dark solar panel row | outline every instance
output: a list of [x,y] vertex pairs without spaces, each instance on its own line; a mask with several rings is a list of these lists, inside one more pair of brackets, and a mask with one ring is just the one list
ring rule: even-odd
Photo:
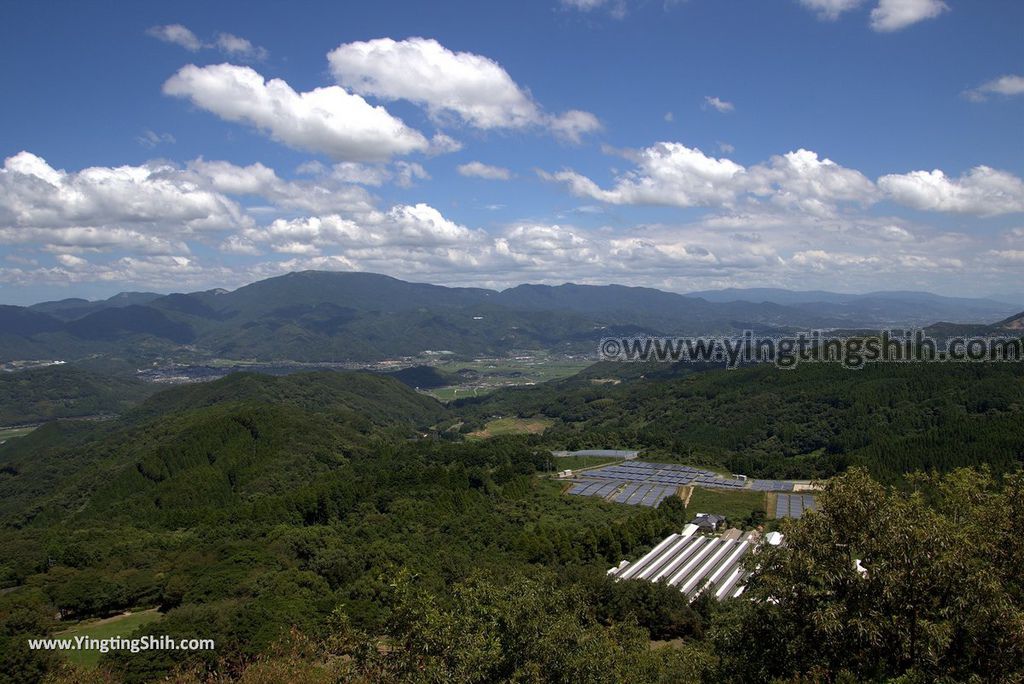
[[806,510],[816,510],[816,503],[813,495],[787,494],[779,494],[777,498],[776,511],[776,518],[782,518],[787,517],[796,518],[800,518]]
[[628,499],[635,491],[642,486],[634,483],[630,483],[615,497],[614,501],[620,503],[626,503]]
[[764,491],[791,492],[794,486],[792,482],[773,480],[755,480],[750,480],[751,489],[758,491]]

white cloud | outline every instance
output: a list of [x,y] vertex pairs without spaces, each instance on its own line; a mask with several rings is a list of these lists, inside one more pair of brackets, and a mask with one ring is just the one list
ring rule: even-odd
[[238,59],[260,61],[265,60],[269,55],[268,51],[264,48],[253,44],[247,39],[228,33],[220,33],[217,37],[215,44],[221,51],[230,56]]
[[820,19],[831,21],[838,19],[841,14],[854,9],[863,4],[864,0],[800,0],[801,4],[806,7],[817,12]]
[[397,185],[404,188],[410,188],[414,186],[417,180],[427,180],[431,178],[429,174],[422,165],[414,162],[398,161],[395,164],[396,173],[395,176]]
[[12,228],[73,228],[147,224],[165,226],[167,230],[182,232],[227,229],[244,225],[247,220],[236,203],[218,193],[196,185],[178,169],[165,163],[154,163],[142,166],[92,167],[72,173],[52,168],[44,159],[25,151],[6,159],[0,174],[0,226]]
[[197,37],[193,32],[186,27],[180,24],[172,24],[168,25],[154,26],[147,30],[147,34],[164,42],[177,45],[191,52],[195,52],[204,47],[203,43]]
[[1024,212],[1024,181],[1010,173],[985,166],[978,166],[956,179],[948,177],[942,170],[916,171],[905,174],[892,174],[881,177],[877,184],[889,197],[902,204],[921,210],[971,214],[986,216]]
[[418,151],[426,151],[430,145],[424,136],[387,112],[383,107],[370,105],[361,97],[334,85],[299,94],[281,79],[265,80],[259,73],[249,67],[222,64],[203,67],[187,64],[164,84],[164,94],[188,98],[194,104],[228,121],[244,122],[269,133],[272,138],[294,148],[327,154],[337,160],[374,161]]
[[622,19],[626,14],[626,4],[625,0],[560,0],[560,3],[563,8],[585,12],[590,12],[599,9],[607,9],[613,18]]
[[1016,75],[1005,75],[987,82],[976,88],[963,92],[968,99],[979,102],[986,100],[989,95],[994,94],[1000,95],[1008,97],[1024,94],[1024,76]]
[[824,216],[830,214],[838,202],[851,201],[870,202],[875,194],[874,184],[858,171],[843,167],[828,159],[819,159],[815,152],[801,149],[781,156],[773,156],[768,164],[751,167],[748,174],[752,193],[759,196],[770,196],[773,202],[782,206],[815,215]]
[[169,240],[156,235],[146,234],[136,230],[112,226],[96,227],[32,228],[0,228],[0,244],[19,245],[31,245],[50,251],[104,252],[117,250],[145,254],[158,254],[189,253],[187,245],[181,240]]
[[437,132],[431,139],[430,147],[426,153],[432,155],[445,154],[460,151],[463,147],[461,142],[443,133]]
[[219,33],[212,42],[205,42],[201,40],[188,28],[180,24],[172,24],[151,27],[146,33],[164,42],[177,45],[191,52],[197,52],[203,49],[216,49],[232,58],[248,61],[263,61],[269,56],[269,52],[263,47],[255,45],[247,39],[228,33]]
[[456,167],[460,174],[467,177],[476,177],[491,180],[509,180],[512,176],[511,171],[505,168],[496,166],[488,165],[478,161],[473,161]]
[[384,38],[368,41],[343,44],[328,54],[331,70],[340,84],[358,93],[389,100],[406,99],[426,107],[433,117],[440,119],[449,114],[456,114],[465,122],[482,129],[526,126],[536,122],[540,115],[538,107],[499,64],[488,58],[468,52],[454,53],[432,39],[416,38],[400,41]]
[[581,142],[583,135],[596,132],[602,129],[602,125],[595,115],[588,112],[576,110],[571,110],[560,115],[547,117],[548,125],[554,134],[570,142],[577,143]]
[[222,245],[222,249],[231,250],[267,243],[273,251],[294,254],[318,254],[331,249],[344,249],[348,254],[371,253],[379,256],[385,253],[396,256],[404,252],[458,247],[473,248],[487,242],[486,233],[469,229],[446,218],[436,209],[424,203],[413,205],[397,205],[385,212],[376,211],[365,215],[348,217],[338,214],[275,220],[266,227],[248,229],[235,241]]
[[777,207],[792,212],[822,217],[833,215],[841,203],[873,204],[883,196],[915,209],[990,216],[1024,211],[1024,181],[1010,173],[983,166],[976,167],[958,179],[951,179],[940,170],[884,175],[875,183],[856,170],[844,167],[811,151],[802,149],[772,157],[768,162],[746,167],[726,158],[717,159],[678,143],[664,142],[636,152],[623,153],[636,164],[634,169],[618,176],[611,188],[605,189],[589,178],[571,170],[554,173],[538,172],[543,179],[565,183],[573,194],[613,204],[662,205],[684,207],[703,206],[729,208],[741,201],[754,202],[767,199]]
[[603,190],[589,178],[568,170],[553,174],[541,173],[543,178],[567,183],[574,194],[614,204],[648,204],[686,207],[693,206],[728,206],[735,200],[739,187],[736,180],[744,174],[744,167],[728,159],[717,159],[706,155],[698,149],[671,142],[662,142],[634,154],[637,169],[620,176],[611,190]]
[[949,6],[942,0],[879,0],[878,6],[871,11],[871,28],[879,32],[888,32],[897,31],[924,20],[932,19],[949,10]]
[[735,107],[733,103],[723,100],[716,96],[705,96],[704,101],[704,108],[710,107],[722,113],[726,113],[734,111]]
[[986,256],[998,262],[1019,267],[1024,264],[1024,250],[991,250],[986,253]]
[[[326,213],[340,211],[363,213],[372,212],[373,200],[365,189],[352,184],[355,168],[346,164],[336,165],[329,173],[322,169],[316,177],[306,180],[286,181],[278,177],[274,170],[258,163],[243,167],[224,161],[207,161],[200,158],[189,162],[188,169],[197,183],[207,185],[219,192],[231,195],[246,195],[263,197],[279,208],[316,213]],[[385,168],[354,165],[362,169],[364,178],[370,177],[370,169],[378,168],[384,180],[390,180],[391,174]]]
[[55,257],[60,264],[71,268],[86,266],[88,263],[85,259],[69,254],[60,254]]
[[[391,175],[385,166],[379,164],[371,165],[354,162],[342,162],[333,165],[329,173],[332,178],[344,183],[354,183],[372,186],[380,186],[391,179]],[[321,171],[319,176],[327,172]]]
[[525,89],[521,88],[499,64],[490,58],[467,52],[454,52],[432,39],[414,37],[399,41],[386,38],[344,44],[327,54],[331,69],[338,82],[353,92],[386,100],[407,100],[424,107],[435,121],[443,124],[453,119],[480,129],[524,128],[531,126],[546,126],[556,134],[575,141],[583,134],[597,130],[600,124],[592,114],[573,110],[557,116],[546,114]]
[[717,144],[719,151],[724,154],[730,154],[735,152],[735,147],[731,144],[724,142],[719,141]]
[[226,238],[220,246],[220,250],[226,253],[233,254],[253,256],[260,255],[260,251],[252,241],[239,235],[231,235]]

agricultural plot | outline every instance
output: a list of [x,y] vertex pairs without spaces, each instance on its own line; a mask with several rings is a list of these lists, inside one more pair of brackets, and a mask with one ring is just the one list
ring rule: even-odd
[[777,494],[775,510],[775,518],[779,519],[784,518],[798,518],[802,517],[803,513],[808,510],[816,510],[816,502],[813,495],[803,494]]
[[[127,613],[110,618],[86,622],[54,634],[55,637],[74,639],[80,637],[85,637],[91,639],[105,639],[115,637],[127,638],[139,627],[161,619],[162,615],[155,608],[132,613]],[[97,650],[68,650],[62,652],[71,662],[88,667],[95,667],[102,653]]]
[[30,433],[36,429],[35,425],[28,427],[6,428],[0,429],[0,444],[2,444],[10,439],[21,437]]

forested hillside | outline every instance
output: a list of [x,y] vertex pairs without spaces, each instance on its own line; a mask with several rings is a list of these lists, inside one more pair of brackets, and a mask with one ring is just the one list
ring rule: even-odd
[[[128,608],[158,606],[165,615],[153,629],[166,634],[205,634],[217,639],[217,654],[198,654],[188,661],[201,668],[242,668],[295,630],[318,641],[335,635],[341,618],[351,628],[383,635],[390,622],[390,588],[404,567],[416,577],[416,591],[440,596],[448,586],[482,572],[500,576],[538,566],[566,567],[581,578],[574,591],[611,592],[602,579],[605,565],[650,544],[686,520],[681,504],[641,510],[559,496],[559,486],[532,476],[547,463],[547,455],[526,441],[513,438],[455,444],[418,436],[444,413],[440,405],[388,377],[326,373],[275,378],[244,375],[164,392],[119,420],[101,424],[56,423],[0,449],[0,543],[6,551],[0,569],[5,651],[0,671],[54,667],[44,654],[28,653],[19,634],[55,630],[54,611],[68,619],[108,615]],[[171,671],[175,654],[104,656],[103,665],[125,681],[145,681]],[[670,638],[693,633],[698,622],[677,592],[648,623]],[[619,634],[587,613],[572,618],[583,639],[616,646]],[[634,639],[629,657],[636,667],[657,667],[660,660]],[[628,600],[610,603],[605,620],[624,620]]]
[[52,366],[45,368],[0,374],[0,426],[48,421],[52,419],[117,414],[131,407],[156,390],[156,386],[150,385],[119,375],[102,374],[69,366]]
[[463,399],[455,409],[469,429],[493,415],[546,416],[559,421],[545,432],[545,440],[559,448],[647,448],[753,476],[800,478],[828,477],[860,464],[885,481],[895,481],[904,473],[919,469],[947,471],[957,467],[985,464],[1000,472],[1014,470],[1024,462],[1024,365],[1017,363],[999,364],[873,364],[861,370],[846,370],[834,364],[806,364],[784,371],[768,366],[727,370],[690,366],[599,364],[574,378],[529,388],[508,389],[481,399]]

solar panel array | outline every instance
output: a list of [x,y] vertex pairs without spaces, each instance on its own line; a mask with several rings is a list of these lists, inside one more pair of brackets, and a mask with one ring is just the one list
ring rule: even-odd
[[621,481],[600,481],[581,481],[574,484],[569,490],[568,494],[604,498],[619,503],[655,507],[664,499],[675,494],[677,487],[673,485],[663,485],[647,483],[625,483]]
[[777,496],[775,518],[801,518],[805,510],[816,510],[816,502],[814,496],[806,494],[780,494]]
[[[667,464],[628,460],[623,462],[583,472],[568,493],[576,495],[595,496],[626,504],[655,506],[681,486],[691,485],[729,490],[749,489],[764,492],[793,492],[794,482],[775,480],[745,480],[725,477],[715,472],[678,464]],[[776,515],[776,517],[799,517],[804,509],[813,507],[813,497],[805,495],[811,502],[806,505],[799,504],[799,512],[794,507],[794,515]],[[642,489],[639,485],[648,485]],[[801,495],[792,495],[799,499]]]
[[762,480],[754,479],[750,480],[751,488],[756,491],[777,492],[792,492],[795,484],[792,482],[776,480]]
[[714,487],[730,489],[742,489],[745,485],[744,481],[736,479],[726,478],[714,472],[677,464],[666,464],[637,461],[628,461],[622,463],[587,471],[585,475],[588,478],[611,479],[627,482],[645,482],[679,486],[694,484],[707,487]]
[[742,560],[753,547],[754,538],[748,535],[738,540],[699,535],[673,534],[666,538],[647,554],[636,561],[610,570],[608,574],[618,579],[635,579],[653,582],[661,581],[677,588],[692,600],[705,590],[712,590],[719,600],[739,596],[744,590],[743,582],[749,574],[742,568]]

